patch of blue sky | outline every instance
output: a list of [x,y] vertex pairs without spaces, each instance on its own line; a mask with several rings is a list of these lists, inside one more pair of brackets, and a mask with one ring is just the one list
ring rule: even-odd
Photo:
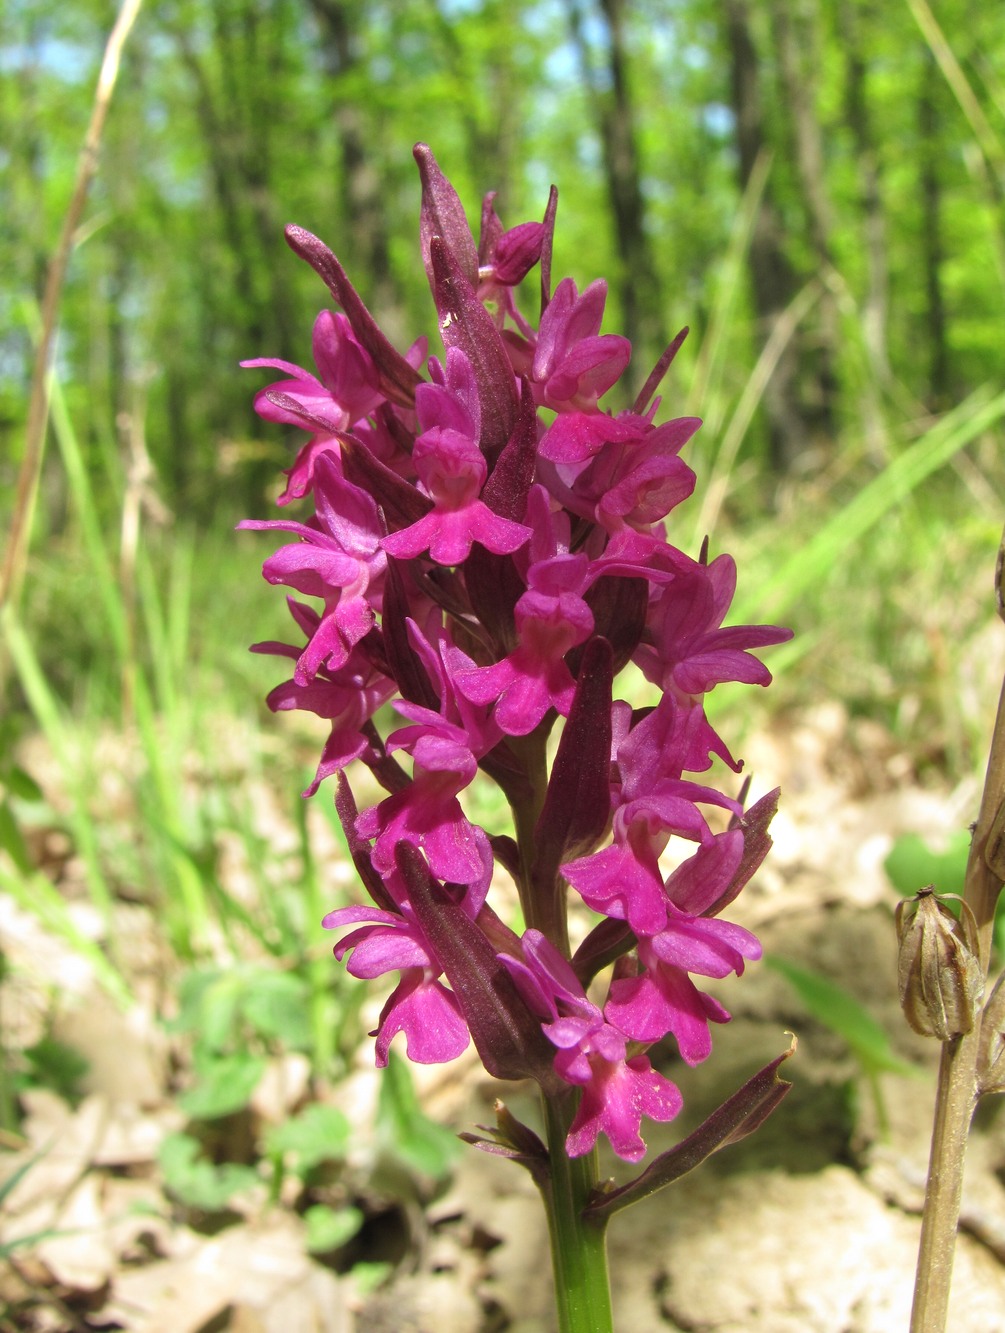
[[81,84],[93,79],[96,67],[96,53],[89,46],[60,38],[51,37],[32,42],[14,42],[0,48],[0,73],[8,74],[33,69],[40,69],[54,74],[68,84]]

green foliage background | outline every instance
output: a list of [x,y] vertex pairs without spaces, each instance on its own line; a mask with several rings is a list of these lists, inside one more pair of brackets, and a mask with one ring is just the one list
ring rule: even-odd
[[[257,576],[269,542],[232,529],[239,518],[268,516],[296,438],[257,420],[250,403],[265,374],[238,369],[240,359],[269,356],[311,367],[310,327],[327,294],[283,243],[283,223],[295,221],[324,238],[399,346],[436,329],[417,241],[419,189],[410,147],[428,140],[477,222],[479,199],[491,189],[506,224],[541,217],[552,181],[560,192],[553,275],[610,279],[607,330],[631,332],[643,374],[682,324],[692,332],[664,387],[664,414],[699,413],[706,423],[687,451],[699,490],[671,519],[670,539],[695,554],[703,538],[738,555],[741,583],[731,620],[793,624],[794,644],[771,653],[774,708],[839,709],[833,768],[860,762],[862,791],[930,777],[952,782],[979,771],[1000,676],[1000,642],[988,652],[992,569],[1004,514],[1005,7],[938,0],[386,0],[147,0],[128,44],[61,305],[48,444],[24,594],[3,612],[0,664],[0,890],[70,948],[123,1008],[137,1002],[130,910],[153,922],[169,956],[163,994],[181,1002],[173,1030],[192,1047],[173,1093],[194,1124],[168,1142],[160,1165],[174,1201],[212,1211],[253,1182],[300,1178],[313,1251],[337,1250],[364,1218],[341,1176],[342,1130],[315,1118],[365,1040],[365,987],[345,984],[318,923],[326,911],[355,898],[328,791],[298,803],[324,739],[320,721],[267,715],[262,701],[278,670],[246,644],[288,636],[283,600]],[[9,0],[0,21],[0,532],[8,527],[21,460],[39,299],[69,200],[113,5]],[[312,1099],[287,1128],[236,1160],[208,1156],[212,1125],[247,1099],[264,1063],[287,1051],[310,1058]],[[377,1113],[378,1136],[414,1174],[436,1181],[450,1168],[443,1134],[420,1116],[405,1064],[392,1064]],[[11,1058],[16,1080],[0,1084],[0,1132],[19,1126],[18,1089],[41,1081],[72,1095],[86,1076],[48,1034]],[[867,1023],[846,1011],[867,1074],[886,1059]],[[757,710],[747,690],[724,733],[737,754]],[[813,976],[800,993],[811,1013],[834,1002]],[[491,828],[501,807],[483,788],[470,801]],[[38,852],[55,832],[67,845],[62,863]],[[722,688],[709,703],[719,719],[735,698]],[[857,754],[854,724],[875,725]],[[63,1004],[56,981],[47,1024]],[[322,1130],[332,1159],[314,1153]]]
[[[282,224],[294,220],[325,238],[398,343],[436,331],[417,244],[418,188],[411,144],[429,140],[477,223],[478,201],[490,189],[507,224],[541,216],[552,181],[561,190],[553,275],[610,279],[607,329],[633,333],[642,374],[682,324],[692,333],[665,386],[664,413],[699,412],[707,422],[688,451],[699,477],[697,498],[673,517],[671,539],[695,552],[704,535],[742,558],[736,618],[788,621],[798,630],[795,646],[772,655],[781,704],[838,698],[849,713],[879,718],[910,751],[913,769],[969,773],[983,754],[987,689],[970,647],[990,616],[990,575],[1003,495],[1001,332],[1005,287],[1005,9],[909,0],[879,7],[862,0],[375,0],[148,0],[127,46],[84,223],[77,236],[60,313],[52,419],[21,624],[11,624],[0,694],[6,716],[4,773],[19,737],[39,727],[63,765],[93,892],[110,902],[122,880],[155,884],[174,944],[201,936],[226,895],[214,871],[214,831],[221,823],[258,837],[219,765],[231,717],[251,727],[276,665],[245,653],[248,641],[284,636],[284,606],[256,577],[262,538],[231,532],[240,517],[267,515],[295,439],[258,421],[250,405],[263,373],[239,370],[241,358],[272,355],[310,366],[310,327],[327,294],[283,243]],[[40,293],[68,201],[113,6],[88,0],[68,6],[13,0],[0,15],[0,163],[0,522],[14,505]],[[135,813],[151,842],[91,827],[95,730],[109,725],[140,733]],[[292,791],[314,762],[318,736],[283,746],[279,721],[244,746],[246,765]],[[193,747],[205,758],[209,798],[177,777]],[[12,829],[29,809],[5,777],[2,819]],[[284,951],[304,926],[302,900],[281,912]],[[140,544],[126,542],[126,511],[140,504]],[[251,856],[267,898],[266,847]]]
[[[943,0],[935,7],[981,118],[954,96],[907,2],[877,7],[854,0],[804,0],[796,6],[675,0],[594,3],[548,0],[409,0],[355,4],[300,0],[184,0],[147,6],[127,49],[92,197],[65,295],[58,370],[93,467],[124,416],[140,418],[167,505],[201,518],[258,500],[283,447],[247,410],[253,377],[236,372],[238,359],[258,355],[308,358],[310,321],[324,294],[282,243],[282,224],[292,219],[325,237],[346,264],[364,296],[404,339],[430,330],[430,310],[414,244],[418,196],[410,144],[428,139],[471,208],[492,188],[509,223],[541,214],[552,180],[561,191],[555,272],[612,279],[609,327],[620,328],[623,267],[604,166],[603,121],[611,109],[614,48],[623,62],[651,266],[646,279],[660,299],[663,332],[693,327],[685,365],[699,354],[712,319],[741,195],[728,23],[741,21],[756,50],[763,145],[770,158],[767,192],[780,220],[782,251],[798,285],[820,277],[838,308],[837,391],[829,436],[806,440],[804,466],[829,458],[861,427],[866,390],[877,387],[884,422],[943,408],[1001,373],[1003,89],[1005,22],[1000,8]],[[23,0],[6,6],[0,23],[4,172],[0,265],[8,278],[1,304],[0,415],[6,483],[18,459],[35,303],[70,191],[111,6],[87,2],[61,7]],[[822,146],[831,267],[822,273],[812,239],[790,79],[801,81]],[[719,391],[728,399],[741,393],[766,337],[742,280],[733,296]],[[891,370],[872,365],[861,327],[868,298],[871,226],[879,229],[887,309],[882,345]],[[849,105],[857,70],[870,128],[868,163],[851,127]],[[777,22],[784,11],[795,25],[798,71],[785,82]],[[799,334],[809,356],[825,336],[816,309]],[[375,273],[364,225],[381,230],[387,265]],[[764,430],[756,417],[742,455],[764,458]],[[864,201],[865,167],[875,172],[880,203],[871,217]],[[59,526],[58,477],[50,476],[47,522]],[[361,219],[360,191],[378,207]]]

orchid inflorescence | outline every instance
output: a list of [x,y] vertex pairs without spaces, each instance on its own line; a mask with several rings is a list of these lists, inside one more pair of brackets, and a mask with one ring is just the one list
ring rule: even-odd
[[[425,1064],[452,1060],[473,1040],[488,1072],[502,1079],[536,1078],[548,1098],[581,1092],[564,1146],[570,1158],[587,1153],[602,1132],[622,1159],[642,1159],[641,1119],[671,1120],[682,1106],[679,1089],[652,1066],[645,1050],[671,1033],[691,1066],[711,1053],[710,1027],[730,1014],[691,979],[739,974],[761,949],[752,933],[719,917],[762,862],[777,792],[744,811],[740,800],[693,779],[719,759],[732,772],[741,769],[704,714],[703,696],[722,681],[767,685],[771,675],[749,650],[787,640],[789,631],[770,626],[722,627],[736,585],[731,556],[690,558],[667,541],[664,519],[695,487],[695,474],[679,455],[700,421],[682,417],[658,424],[656,390],[684,335],[671,344],[629,410],[613,415],[599,404],[629,368],[629,340],[600,331],[607,291],[600,279],[581,292],[569,277],[550,290],[555,191],[543,220],[504,230],[488,194],[476,246],[457,195],[424,144],[414,149],[422,181],[421,245],[446,355],[427,357],[423,338],[402,355],[385,338],[332,253],[309,232],[289,227],[287,241],[322,276],[341,312],[322,311],[313,327],[315,374],[276,359],[244,362],[284,373],[254,399],[260,417],[308,432],[278,503],[314,498],[308,520],[248,521],[242,527],[287,532],[292,539],[264,563],[264,577],[320,604],[287,599],[304,644],[259,643],[254,650],[291,659],[294,675],[268,695],[272,710],[307,709],[331,724],[309,795],[337,774],[336,808],[371,905],[340,907],[323,924],[341,934],[334,952],[356,978],[400,974],[375,1028],[377,1065],[385,1065],[394,1036],[403,1032],[409,1059]],[[459,799],[480,770],[498,784],[513,813],[512,833],[471,823]],[[516,882],[525,929],[518,933],[488,901],[496,867]],[[659,692],[658,704],[640,708],[614,696],[614,678],[631,662]],[[387,794],[378,804],[359,812],[344,770],[362,762]],[[516,289],[536,265],[540,270],[540,315],[536,330],[516,304]],[[568,886],[598,918],[569,949]],[[689,851],[667,875],[659,862],[672,838]],[[404,723],[382,736],[375,720],[391,702]],[[715,833],[702,810],[724,811]],[[565,719],[556,747],[547,743],[559,717]],[[611,976],[601,1003],[595,979]]]

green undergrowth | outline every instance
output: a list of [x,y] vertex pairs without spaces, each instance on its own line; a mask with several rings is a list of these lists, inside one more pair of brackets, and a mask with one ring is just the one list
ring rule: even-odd
[[[95,980],[125,1009],[139,1001],[130,910],[157,922],[162,1014],[181,1065],[171,1092],[188,1124],[166,1142],[159,1162],[170,1204],[188,1218],[221,1218],[248,1190],[293,1200],[307,1223],[310,1248],[344,1266],[369,1262],[354,1246],[366,1219],[367,1186],[352,1169],[354,1127],[339,1108],[340,1088],[367,1039],[366,986],[346,979],[319,924],[326,911],[358,898],[328,785],[310,803],[300,800],[324,740],[325,723],[307,714],[271,716],[262,700],[288,669],[283,660],[247,653],[248,642],[291,637],[283,600],[260,579],[260,564],[276,543],[269,534],[234,533],[235,513],[199,531],[179,517],[168,527],[147,527],[127,560],[119,551],[118,495],[89,477],[68,419],[57,404],[53,420],[73,503],[62,536],[37,545],[20,611],[3,614],[5,716],[0,743],[0,888],[92,968]],[[998,682],[989,678],[983,645],[992,617],[991,581],[1005,489],[1001,443],[1005,398],[988,391],[945,419],[890,441],[886,458],[859,456],[772,490],[763,476],[747,487],[742,454],[722,474],[722,501],[710,515],[710,554],[733,552],[740,571],[733,621],[790,623],[797,638],[765,655],[776,679],[771,691],[718,689],[708,705],[735,752],[772,713],[834,705],[876,724],[909,759],[901,774],[951,784],[980,770]],[[443,1180],[452,1161],[449,1138],[421,1114],[406,1064],[395,1060],[383,1078],[376,1135],[383,1157],[396,1163],[380,1190],[398,1197]],[[222,1128],[245,1118],[270,1061],[290,1055],[306,1058],[310,1072],[303,1098],[279,1129],[255,1124],[237,1157],[221,1148]],[[47,1083],[72,1101],[84,1074],[69,1053],[42,1040],[26,1052],[5,1052],[18,1077],[0,1102],[0,1131],[18,1133],[18,1089]],[[886,1047],[851,998],[843,1035],[859,1049],[864,1079],[873,1084]],[[506,815],[491,783],[464,797],[473,816],[490,824]],[[832,1005],[825,982],[790,970],[787,974],[809,1008]],[[685,510],[667,522],[670,539],[696,555],[701,540]],[[55,833],[65,850],[57,860],[39,851]],[[62,1003],[56,979],[49,1003]]]

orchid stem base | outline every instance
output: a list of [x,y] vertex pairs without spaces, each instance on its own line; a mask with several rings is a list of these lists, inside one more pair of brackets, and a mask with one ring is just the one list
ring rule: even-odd
[[543,1099],[551,1168],[549,1180],[542,1190],[550,1231],[556,1302],[560,1333],[613,1333],[613,1327],[606,1245],[606,1225],[584,1219],[585,1206],[598,1181],[598,1160],[596,1150],[577,1158],[567,1157],[565,1141],[575,1109],[575,1098],[564,1096]]

